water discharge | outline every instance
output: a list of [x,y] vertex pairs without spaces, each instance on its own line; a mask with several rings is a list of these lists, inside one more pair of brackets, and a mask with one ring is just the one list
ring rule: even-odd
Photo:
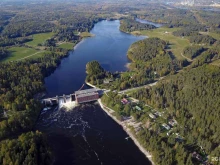
[[[41,114],[37,123],[36,128],[48,135],[48,139],[55,157],[54,162],[55,165],[134,165],[149,165],[150,163],[146,157],[136,146],[131,139],[126,139],[128,136],[119,125],[110,118],[101,108],[96,102],[78,105],[68,97],[65,99],[59,99],[59,105]],[[86,63],[92,60],[98,60],[104,68],[110,71],[126,71],[125,65],[130,61],[126,57],[127,50],[132,43],[145,38],[142,36],[134,36],[120,32],[119,29],[119,21],[103,21],[98,23],[97,23],[91,33],[95,34],[95,37],[86,39],[78,45],[74,52],[71,52],[68,58],[62,60],[61,64],[52,75],[45,79],[46,87],[48,93],[48,97],[53,97],[57,95],[69,94],[80,89],[85,80],[85,67]]]

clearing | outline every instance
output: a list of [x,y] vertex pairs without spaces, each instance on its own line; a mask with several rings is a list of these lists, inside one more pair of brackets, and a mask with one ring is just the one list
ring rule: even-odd
[[163,40],[168,41],[169,41],[170,45],[170,49],[176,58],[180,60],[182,59],[186,59],[180,54],[184,51],[183,50],[185,47],[190,45],[190,43],[188,39],[184,37],[176,37],[171,33],[179,29],[177,28],[168,28],[162,27],[152,30],[147,30],[141,31],[141,34],[150,37],[157,37]]
[[1,61],[2,62],[8,62],[13,61],[20,60],[28,58],[37,58],[43,55],[46,51],[39,51],[32,48],[20,47],[14,47],[7,49],[10,51],[10,55],[6,58]]
[[26,45],[34,47],[37,47],[39,43],[40,44],[44,44],[42,43],[46,41],[46,40],[51,38],[55,33],[51,32],[47,33],[41,33],[32,35],[33,37],[33,41],[27,42]]
[[83,32],[79,34],[81,35],[80,36],[84,38],[89,37],[93,37],[95,35],[88,32]]
[[76,45],[74,43],[66,42],[62,42],[64,43],[58,44],[59,46],[57,47],[69,50],[73,50],[73,47]]

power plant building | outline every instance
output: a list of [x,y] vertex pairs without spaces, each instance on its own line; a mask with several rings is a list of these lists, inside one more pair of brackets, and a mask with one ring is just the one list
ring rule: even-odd
[[99,94],[97,89],[92,88],[92,89],[83,90],[77,91],[75,93],[76,102],[78,103],[82,103],[98,100],[99,98]]

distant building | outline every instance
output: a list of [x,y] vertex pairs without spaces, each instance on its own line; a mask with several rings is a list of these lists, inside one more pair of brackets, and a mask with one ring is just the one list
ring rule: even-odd
[[110,79],[106,79],[102,82],[105,84],[108,84],[114,80]]
[[130,102],[126,99],[124,97],[121,101],[122,105],[123,103],[124,105],[129,103]]
[[162,124],[162,125],[166,130],[170,130],[170,126],[165,123]]
[[149,115],[150,118],[155,119],[157,118],[151,113]]
[[136,109],[139,111],[143,110],[138,106],[135,106],[135,110]]
[[173,127],[173,126],[177,125],[177,124],[176,120],[172,119],[170,119],[168,123],[169,123],[169,125]]

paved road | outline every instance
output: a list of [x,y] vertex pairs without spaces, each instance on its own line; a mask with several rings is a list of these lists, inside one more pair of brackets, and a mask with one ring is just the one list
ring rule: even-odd
[[135,90],[148,87],[151,86],[155,86],[157,83],[159,81],[165,77],[161,77],[159,80],[153,83],[141,86],[128,89],[119,91],[118,93],[120,94],[124,94],[123,93]]

